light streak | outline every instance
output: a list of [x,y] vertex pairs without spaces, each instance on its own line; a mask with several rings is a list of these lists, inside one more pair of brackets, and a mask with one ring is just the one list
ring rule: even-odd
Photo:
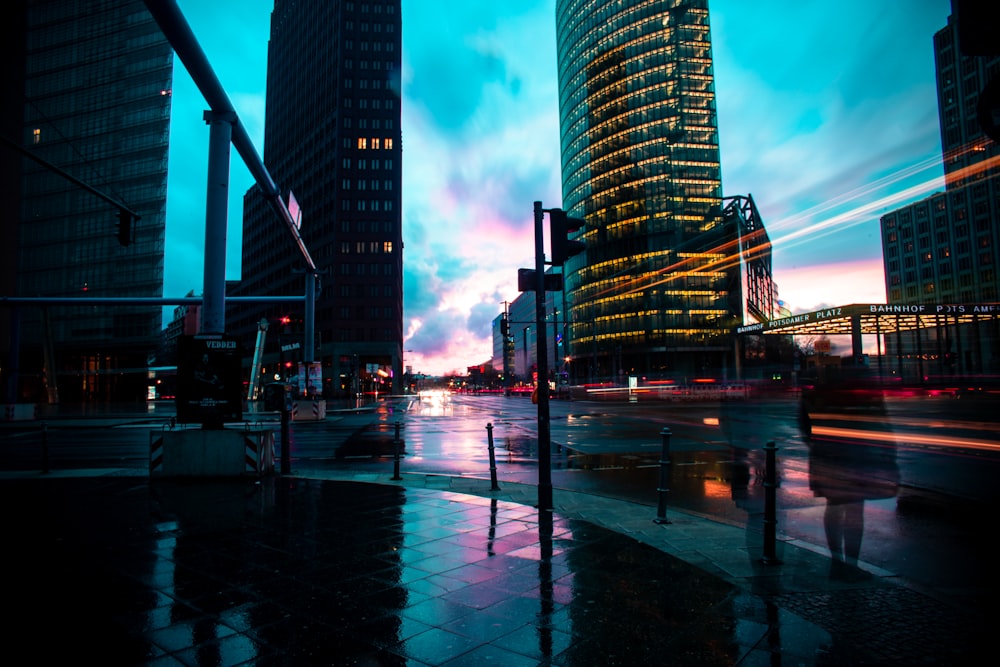
[[831,438],[861,440],[894,443],[898,445],[926,445],[953,448],[965,448],[1000,452],[1000,443],[977,439],[936,435],[924,435],[909,433],[885,433],[860,429],[845,428],[814,425],[811,429],[813,436],[826,436]]

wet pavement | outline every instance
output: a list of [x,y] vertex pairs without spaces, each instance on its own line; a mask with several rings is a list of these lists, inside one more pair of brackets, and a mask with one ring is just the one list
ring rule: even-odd
[[6,575],[0,636],[9,650],[40,664],[96,663],[109,665],[783,665],[967,665],[988,655],[987,633],[997,619],[991,605],[969,609],[863,563],[849,566],[802,542],[779,538],[775,558],[766,565],[759,533],[669,506],[662,524],[646,505],[556,487],[552,512],[539,512],[535,486],[505,481],[496,489],[489,478],[404,472],[398,480],[389,466],[377,471],[326,470],[233,479],[162,479],[132,468],[0,473],[0,496],[8,528],[0,562]]

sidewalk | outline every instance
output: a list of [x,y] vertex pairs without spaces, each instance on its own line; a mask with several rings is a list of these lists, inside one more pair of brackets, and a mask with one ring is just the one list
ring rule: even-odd
[[763,566],[744,530],[668,508],[669,525],[655,524],[648,507],[555,489],[552,513],[534,509],[535,487],[510,484],[491,492],[489,479],[415,476],[366,475],[343,479],[275,475],[255,480],[152,480],[131,470],[8,475],[0,485],[0,502],[10,510],[2,564],[8,579],[1,636],[8,647],[25,647],[39,663],[93,659],[103,664],[207,665],[267,664],[392,665],[775,665],[963,665],[986,653],[985,637],[976,627],[985,620],[897,584],[888,573],[832,568],[829,559],[796,543],[780,543],[781,565]]

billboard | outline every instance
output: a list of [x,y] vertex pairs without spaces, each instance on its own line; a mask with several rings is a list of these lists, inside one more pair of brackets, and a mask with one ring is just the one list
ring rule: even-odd
[[236,337],[224,334],[184,336],[178,339],[177,391],[176,396],[177,419],[181,423],[200,423],[206,426],[220,428],[227,422],[242,420],[242,347]]

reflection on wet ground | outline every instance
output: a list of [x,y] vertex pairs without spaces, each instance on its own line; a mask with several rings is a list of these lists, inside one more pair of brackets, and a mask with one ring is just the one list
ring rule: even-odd
[[[4,502],[24,501],[37,510],[8,523],[21,538],[5,547],[4,563],[14,572],[3,601],[8,614],[2,636],[30,649],[38,663],[99,659],[102,664],[142,664],[171,659],[176,664],[209,665],[237,664],[522,665],[547,664],[591,666],[653,664],[734,665],[755,654],[813,657],[830,636],[701,570],[630,538],[589,524],[503,501],[386,486],[298,479],[185,483],[119,479],[7,483],[2,490]],[[837,655],[850,658],[853,647],[843,647]]]
[[[627,412],[618,420],[602,406],[585,419],[583,406],[573,404],[568,411],[554,413],[551,472],[553,487],[656,507],[660,497],[663,422],[671,424],[672,438],[667,464],[667,504],[746,528],[749,539],[759,540],[765,509],[765,464],[763,446],[772,435],[794,429],[796,439],[782,438],[777,460],[778,531],[782,534],[852,560],[858,556],[857,535],[862,535],[860,558],[872,564],[924,583],[935,582],[973,598],[990,569],[977,554],[988,548],[983,532],[963,519],[983,516],[976,503],[967,507],[914,485],[915,475],[945,473],[955,466],[922,464],[923,452],[908,445],[899,445],[900,481],[893,492],[878,489],[894,482],[867,473],[865,461],[833,461],[834,465],[816,465],[823,452],[810,447],[799,433],[796,419],[782,421],[778,402],[752,405],[685,406],[680,420],[674,412]],[[389,413],[347,437],[334,465],[369,474],[393,469],[393,422],[402,421],[402,470],[404,475],[453,476],[486,479],[491,475],[486,422],[494,426],[495,459],[500,487],[510,483],[537,484],[537,437],[520,403],[499,402],[491,411],[486,403],[457,408],[465,417],[454,417],[455,406],[431,417],[423,410]],[[962,478],[961,489],[994,489],[984,478],[990,468],[975,464]],[[869,498],[845,503],[829,490],[847,485],[856,487],[852,495],[875,493]],[[564,447],[562,437],[581,438],[583,431],[590,433],[591,448]],[[929,409],[917,418],[932,421],[939,418]],[[888,444],[869,440],[864,446],[883,449]],[[574,435],[571,421],[586,425]],[[624,449],[618,453],[607,451],[612,445]],[[890,413],[899,411],[890,402]]]

